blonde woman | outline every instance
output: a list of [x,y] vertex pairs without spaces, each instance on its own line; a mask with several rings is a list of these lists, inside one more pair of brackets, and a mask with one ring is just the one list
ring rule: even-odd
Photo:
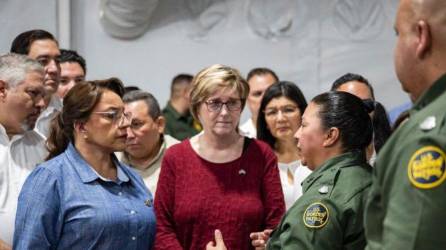
[[208,243],[214,240],[214,233],[217,228],[225,236],[224,240],[228,249],[252,249],[249,237],[250,233],[273,228],[277,225],[285,210],[284,202],[277,165],[277,158],[267,144],[241,136],[238,132],[239,119],[247,97],[249,87],[236,69],[222,65],[213,65],[199,72],[194,79],[191,94],[191,113],[203,125],[203,132],[168,149],[163,160],[156,194],[155,209],[158,223],[155,245],[155,249],[204,249]]

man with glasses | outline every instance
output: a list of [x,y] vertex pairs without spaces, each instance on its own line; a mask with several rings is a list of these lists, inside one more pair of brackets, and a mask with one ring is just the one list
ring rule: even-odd
[[125,113],[132,113],[132,119],[130,127],[127,130],[126,150],[122,153],[118,153],[118,157],[125,163],[136,169],[141,175],[146,185],[154,197],[160,172],[162,158],[166,149],[173,145],[178,143],[179,141],[168,135],[164,135],[165,124],[165,120],[161,112],[158,102],[152,94],[139,90],[129,92],[124,95],[123,100],[125,104]]
[[0,249],[10,249],[14,230],[14,223],[17,206],[17,201],[21,187],[29,173],[34,169],[35,165],[43,161],[47,153],[45,149],[44,141],[41,136],[34,132],[31,125],[36,120],[44,106],[44,68],[37,62],[23,55],[11,54],[0,56],[0,169]]
[[12,43],[10,52],[20,54],[26,55],[31,58],[36,60],[41,63],[45,70],[44,85],[46,91],[45,104],[45,109],[37,121],[30,121],[30,126],[35,127],[36,131],[44,137],[47,138],[49,135],[49,128],[51,120],[62,107],[62,103],[56,94],[59,85],[60,77],[60,65],[59,60],[60,52],[57,40],[55,38],[52,34],[44,30],[32,30],[21,33],[17,36]]

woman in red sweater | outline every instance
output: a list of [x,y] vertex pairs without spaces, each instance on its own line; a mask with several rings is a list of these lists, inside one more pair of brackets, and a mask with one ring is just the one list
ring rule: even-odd
[[249,236],[250,232],[256,232],[274,228],[279,222],[285,210],[284,200],[277,165],[277,158],[267,144],[241,136],[237,129],[240,117],[249,89],[246,82],[235,69],[222,65],[213,65],[199,72],[194,79],[191,94],[191,111],[194,116],[203,125],[203,132],[168,149],[164,157],[157,189],[155,203],[155,211],[157,219],[157,229],[155,249],[205,249],[207,243],[214,240],[214,230],[219,229],[224,236],[225,243],[228,249],[253,249]]

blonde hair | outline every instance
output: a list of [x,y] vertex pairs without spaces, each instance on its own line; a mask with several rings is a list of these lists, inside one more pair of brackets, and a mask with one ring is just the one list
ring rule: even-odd
[[192,87],[190,95],[191,109],[191,113],[198,122],[198,108],[203,101],[220,89],[228,89],[236,91],[239,95],[242,103],[242,110],[245,104],[249,91],[249,85],[237,69],[227,66],[219,64],[215,64],[200,71],[194,78],[192,82]]

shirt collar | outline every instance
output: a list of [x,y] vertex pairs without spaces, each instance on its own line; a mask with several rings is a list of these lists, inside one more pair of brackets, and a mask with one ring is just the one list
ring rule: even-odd
[[303,190],[304,192],[318,179],[329,171],[336,173],[340,168],[347,167],[354,165],[358,165],[366,163],[366,157],[364,153],[357,151],[352,152],[348,152],[334,157],[324,162],[319,168],[315,170],[307,177],[303,183]]
[[9,137],[6,131],[6,129],[1,123],[0,126],[0,140],[5,144],[11,143],[18,140],[23,137],[25,136],[25,134],[32,132],[32,130],[28,131],[24,131],[23,133],[16,134],[10,138]]
[[167,104],[165,109],[170,113],[171,113],[176,120],[185,119],[189,120],[190,119],[191,119],[190,113],[188,112],[184,115],[182,115],[178,112],[175,109],[172,105],[171,106],[170,100]]
[[96,171],[92,168],[91,168],[97,176],[97,178],[101,179],[102,181],[109,182],[115,182],[119,184],[120,184],[124,182],[128,182],[129,180],[128,176],[125,173],[119,165],[117,163],[117,180],[115,181],[112,180],[104,177],[102,176]]
[[58,111],[61,111],[63,107],[63,104],[61,99],[55,94],[52,95],[49,105],[47,106],[50,107],[51,107]]
[[157,154],[148,165],[150,166],[152,165],[161,158],[164,153],[164,152],[166,148],[167,147],[166,142],[163,137],[164,136],[161,136],[162,144]]
[[439,78],[428,90],[424,92],[421,96],[415,103],[412,108],[410,112],[411,114],[422,109],[433,101],[445,92],[446,88],[446,74],[445,74]]
[[0,124],[0,138],[3,142],[3,140],[7,143],[9,142],[9,138],[6,132],[6,130],[2,124]]
[[[70,143],[65,151],[65,153],[69,160],[71,165],[75,168],[81,179],[83,183],[87,183],[97,180],[95,179],[100,179],[104,181],[112,181],[101,176],[91,167],[79,153],[72,143]],[[120,184],[123,182],[129,182],[129,177],[124,168],[114,155],[112,153],[111,157],[117,168],[117,183]]]
[[[165,149],[167,148],[167,144],[165,138],[164,140],[165,135],[163,135],[159,138],[162,140],[162,144],[156,156],[149,162],[145,168],[149,168],[156,162],[161,158],[164,153]],[[122,155],[122,162],[126,164],[131,166],[128,153],[124,151]]]

